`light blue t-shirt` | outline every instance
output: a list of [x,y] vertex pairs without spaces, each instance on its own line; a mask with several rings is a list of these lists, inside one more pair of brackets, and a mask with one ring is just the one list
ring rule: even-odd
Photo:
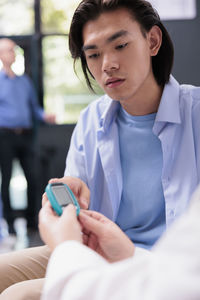
[[134,116],[130,115],[122,108],[120,108],[117,121],[119,133],[120,158],[121,162],[123,184],[122,197],[116,222],[121,228],[137,246],[141,246],[146,248],[150,248],[160,236],[165,229],[166,225],[165,216],[165,204],[161,179],[163,161],[162,154],[161,143],[157,136],[154,135],[152,130],[155,120],[156,114],[151,114],[143,116]]

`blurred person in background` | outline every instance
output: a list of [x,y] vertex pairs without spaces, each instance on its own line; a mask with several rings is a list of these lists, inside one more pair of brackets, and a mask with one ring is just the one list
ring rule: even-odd
[[19,161],[24,172],[27,182],[27,196],[28,202],[26,211],[27,227],[33,229],[37,228],[36,213],[36,181],[34,169],[35,162],[33,125],[34,121],[38,121],[51,123],[55,123],[55,115],[51,114],[46,114],[43,109],[39,106],[35,90],[29,77],[25,74],[21,76],[17,76],[13,71],[11,67],[15,60],[15,50],[16,46],[15,42],[6,38],[0,39],[0,59],[3,65],[3,67],[0,73],[0,146],[0,167],[2,176],[1,191],[3,206],[3,215],[7,222],[9,229],[9,233],[15,233],[14,226],[13,227],[14,217],[9,194],[9,186],[12,174],[12,163],[15,158],[19,159]]

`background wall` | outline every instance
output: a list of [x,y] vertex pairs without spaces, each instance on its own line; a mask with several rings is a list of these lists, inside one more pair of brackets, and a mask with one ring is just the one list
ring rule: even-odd
[[200,85],[200,0],[196,0],[197,10],[197,17],[193,20],[185,20],[165,21],[163,22],[169,32],[172,39],[174,43],[175,53],[174,63],[173,74],[180,83],[187,83],[195,85]]

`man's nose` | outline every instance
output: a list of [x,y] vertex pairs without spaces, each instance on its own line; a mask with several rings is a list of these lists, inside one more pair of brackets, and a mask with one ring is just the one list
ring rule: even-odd
[[119,63],[116,57],[117,56],[111,55],[104,55],[102,63],[102,71],[107,73],[112,71],[120,69],[119,68]]

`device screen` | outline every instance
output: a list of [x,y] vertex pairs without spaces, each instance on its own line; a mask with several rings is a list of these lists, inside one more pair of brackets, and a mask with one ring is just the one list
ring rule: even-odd
[[56,185],[52,187],[53,192],[60,206],[65,206],[71,203],[73,204],[73,202],[71,198],[71,196],[66,188],[62,185],[58,186],[60,185]]

